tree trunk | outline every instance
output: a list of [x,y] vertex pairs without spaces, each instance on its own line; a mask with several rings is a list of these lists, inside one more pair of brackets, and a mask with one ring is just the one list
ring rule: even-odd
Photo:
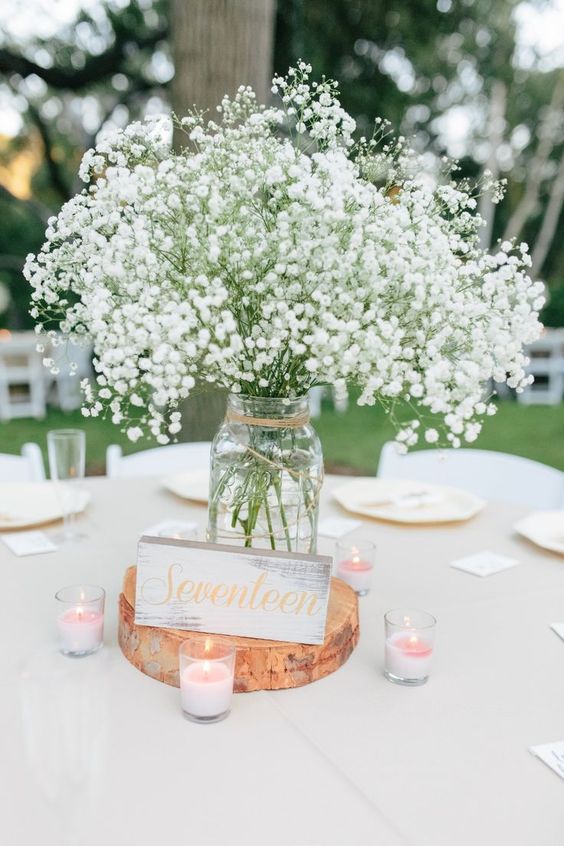
[[[489,170],[495,181],[499,176],[499,164],[497,151],[503,140],[505,125],[505,118],[507,95],[507,86],[502,80],[494,79],[491,90],[489,108],[488,135],[489,151],[485,169]],[[495,205],[492,200],[492,192],[486,192],[480,197],[478,213],[483,217],[485,224],[480,231],[480,243],[483,248],[488,249],[491,244],[495,211]]]
[[259,103],[268,103],[270,87],[275,0],[172,0],[173,15],[172,38],[176,73],[173,82],[173,106],[177,114],[183,115],[190,106],[210,110],[213,119],[216,108],[225,94],[234,95],[240,85],[249,85],[254,88]]
[[[174,111],[181,117],[192,107],[209,111],[209,117],[215,120],[217,108],[225,94],[233,96],[240,85],[250,85],[255,91],[259,103],[268,104],[270,97],[275,0],[172,0],[172,21],[171,30],[175,68],[172,93]],[[225,392],[215,389],[188,399],[182,407],[183,429],[179,439],[185,441],[210,440],[217,429],[225,411]]]
[[564,152],[560,161],[559,168],[551,188],[549,199],[531,258],[532,262],[531,274],[535,277],[539,276],[553,241],[564,203]]
[[559,77],[554,89],[551,101],[545,110],[545,116],[541,121],[537,130],[538,142],[536,152],[527,167],[527,176],[523,195],[508,222],[502,240],[508,240],[520,237],[522,231],[529,218],[538,208],[541,185],[546,176],[546,167],[554,147],[558,142],[561,130],[562,110],[564,102],[564,72]]

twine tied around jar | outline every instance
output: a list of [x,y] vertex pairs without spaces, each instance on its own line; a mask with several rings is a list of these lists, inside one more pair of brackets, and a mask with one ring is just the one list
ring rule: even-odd
[[305,412],[294,417],[284,418],[267,418],[248,416],[241,414],[228,408],[225,419],[227,423],[239,423],[251,426],[270,428],[299,428],[308,424],[310,420],[309,412]]

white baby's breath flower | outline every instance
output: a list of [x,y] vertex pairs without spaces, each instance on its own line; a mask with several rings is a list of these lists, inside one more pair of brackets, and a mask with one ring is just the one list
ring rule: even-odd
[[[489,255],[479,247],[480,218],[474,215],[475,197],[455,181],[435,187],[422,177],[423,167],[404,141],[382,141],[388,125],[377,119],[374,138],[352,146],[355,123],[340,104],[335,82],[310,82],[311,67],[302,61],[284,77],[274,77],[272,88],[281,106],[263,109],[250,88],[242,86],[232,100],[225,96],[212,122],[195,112],[179,121],[193,143],[177,156],[170,153],[170,125],[166,118],[137,123],[107,135],[85,155],[79,172],[91,187],[69,201],[49,223],[40,255],[27,257],[24,273],[33,286],[33,313],[41,333],[43,318],[56,344],[51,319],[58,316],[62,332],[77,341],[92,338],[97,386],[83,381],[84,415],[97,416],[106,408],[133,442],[148,434],[164,445],[181,430],[179,405],[197,386],[216,385],[235,393],[290,397],[306,393],[313,384],[331,384],[342,394],[348,383],[360,386],[359,404],[384,403],[391,411],[406,399],[432,423],[418,427],[418,419],[399,425],[400,446],[405,450],[423,437],[427,444],[447,440],[455,447],[478,436],[480,415],[495,413],[495,406],[484,401],[484,385],[492,379],[520,389],[529,382],[522,346],[538,337],[544,288],[526,275],[531,261],[526,245],[504,241]],[[488,175],[482,184],[498,198],[500,189]],[[283,121],[289,132],[278,132]]]

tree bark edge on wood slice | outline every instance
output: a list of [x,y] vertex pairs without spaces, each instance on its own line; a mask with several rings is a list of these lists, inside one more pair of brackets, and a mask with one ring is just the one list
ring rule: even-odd
[[[353,590],[341,580],[332,579],[324,643],[318,646],[230,636],[237,649],[234,692],[247,692],[261,690],[286,689],[305,685],[329,675],[345,663],[358,643],[359,635],[358,600]],[[119,598],[119,619],[118,638],[120,647],[127,660],[143,673],[169,685],[179,687],[178,650],[182,642],[193,637],[200,637],[203,633],[135,625],[134,618],[136,567],[129,567],[125,574],[123,590]]]

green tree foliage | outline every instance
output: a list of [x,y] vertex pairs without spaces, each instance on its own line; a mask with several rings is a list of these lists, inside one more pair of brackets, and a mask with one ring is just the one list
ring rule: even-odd
[[[377,115],[388,118],[397,132],[413,136],[421,151],[451,152],[460,158],[464,173],[476,177],[488,165],[509,181],[506,200],[496,210],[485,202],[482,210],[492,224],[484,236],[493,241],[508,234],[542,247],[537,253],[535,271],[556,291],[547,316],[551,323],[564,325],[564,306],[558,292],[564,285],[564,249],[562,204],[564,200],[564,72],[519,43],[516,37],[519,3],[515,0],[315,0],[278,0],[274,66],[279,73],[302,55],[312,62],[317,73],[340,79],[344,106],[356,117],[360,131],[366,131]],[[50,38],[37,37],[21,44],[0,33],[0,89],[16,98],[25,120],[21,134],[0,152],[4,158],[16,155],[30,137],[40,140],[44,161],[33,180],[34,202],[22,203],[4,189],[0,193],[0,279],[8,281],[13,293],[12,309],[0,321],[24,324],[27,292],[17,263],[40,245],[45,218],[79,187],[75,175],[82,150],[92,145],[99,130],[109,123],[123,124],[151,110],[166,106],[173,69],[168,41],[173,5],[167,0],[132,0],[126,5],[116,0],[100,0],[100,5],[81,12],[77,20]],[[531,0],[541,7],[547,0]]]
[[[448,152],[448,137],[455,135],[454,153],[460,157],[463,173],[476,177],[487,166],[508,182],[507,200],[497,209],[485,201],[481,210],[491,223],[485,238],[491,242],[508,235],[528,241],[533,248],[542,232],[547,236],[546,215],[551,201],[558,222],[544,256],[537,254],[534,271],[556,288],[564,281],[564,249],[562,204],[559,209],[553,186],[560,172],[564,182],[564,70],[543,60],[517,38],[518,17],[521,6],[516,0],[416,0],[407,4],[397,0],[340,0],[335,4],[320,0],[283,0],[279,1],[275,62],[277,71],[302,54],[312,61],[318,72],[340,79],[344,106],[356,116],[362,131],[380,114],[390,120],[396,130],[414,137],[421,150],[434,149],[439,155]],[[564,325],[564,310],[557,310],[555,300],[549,316]]]

